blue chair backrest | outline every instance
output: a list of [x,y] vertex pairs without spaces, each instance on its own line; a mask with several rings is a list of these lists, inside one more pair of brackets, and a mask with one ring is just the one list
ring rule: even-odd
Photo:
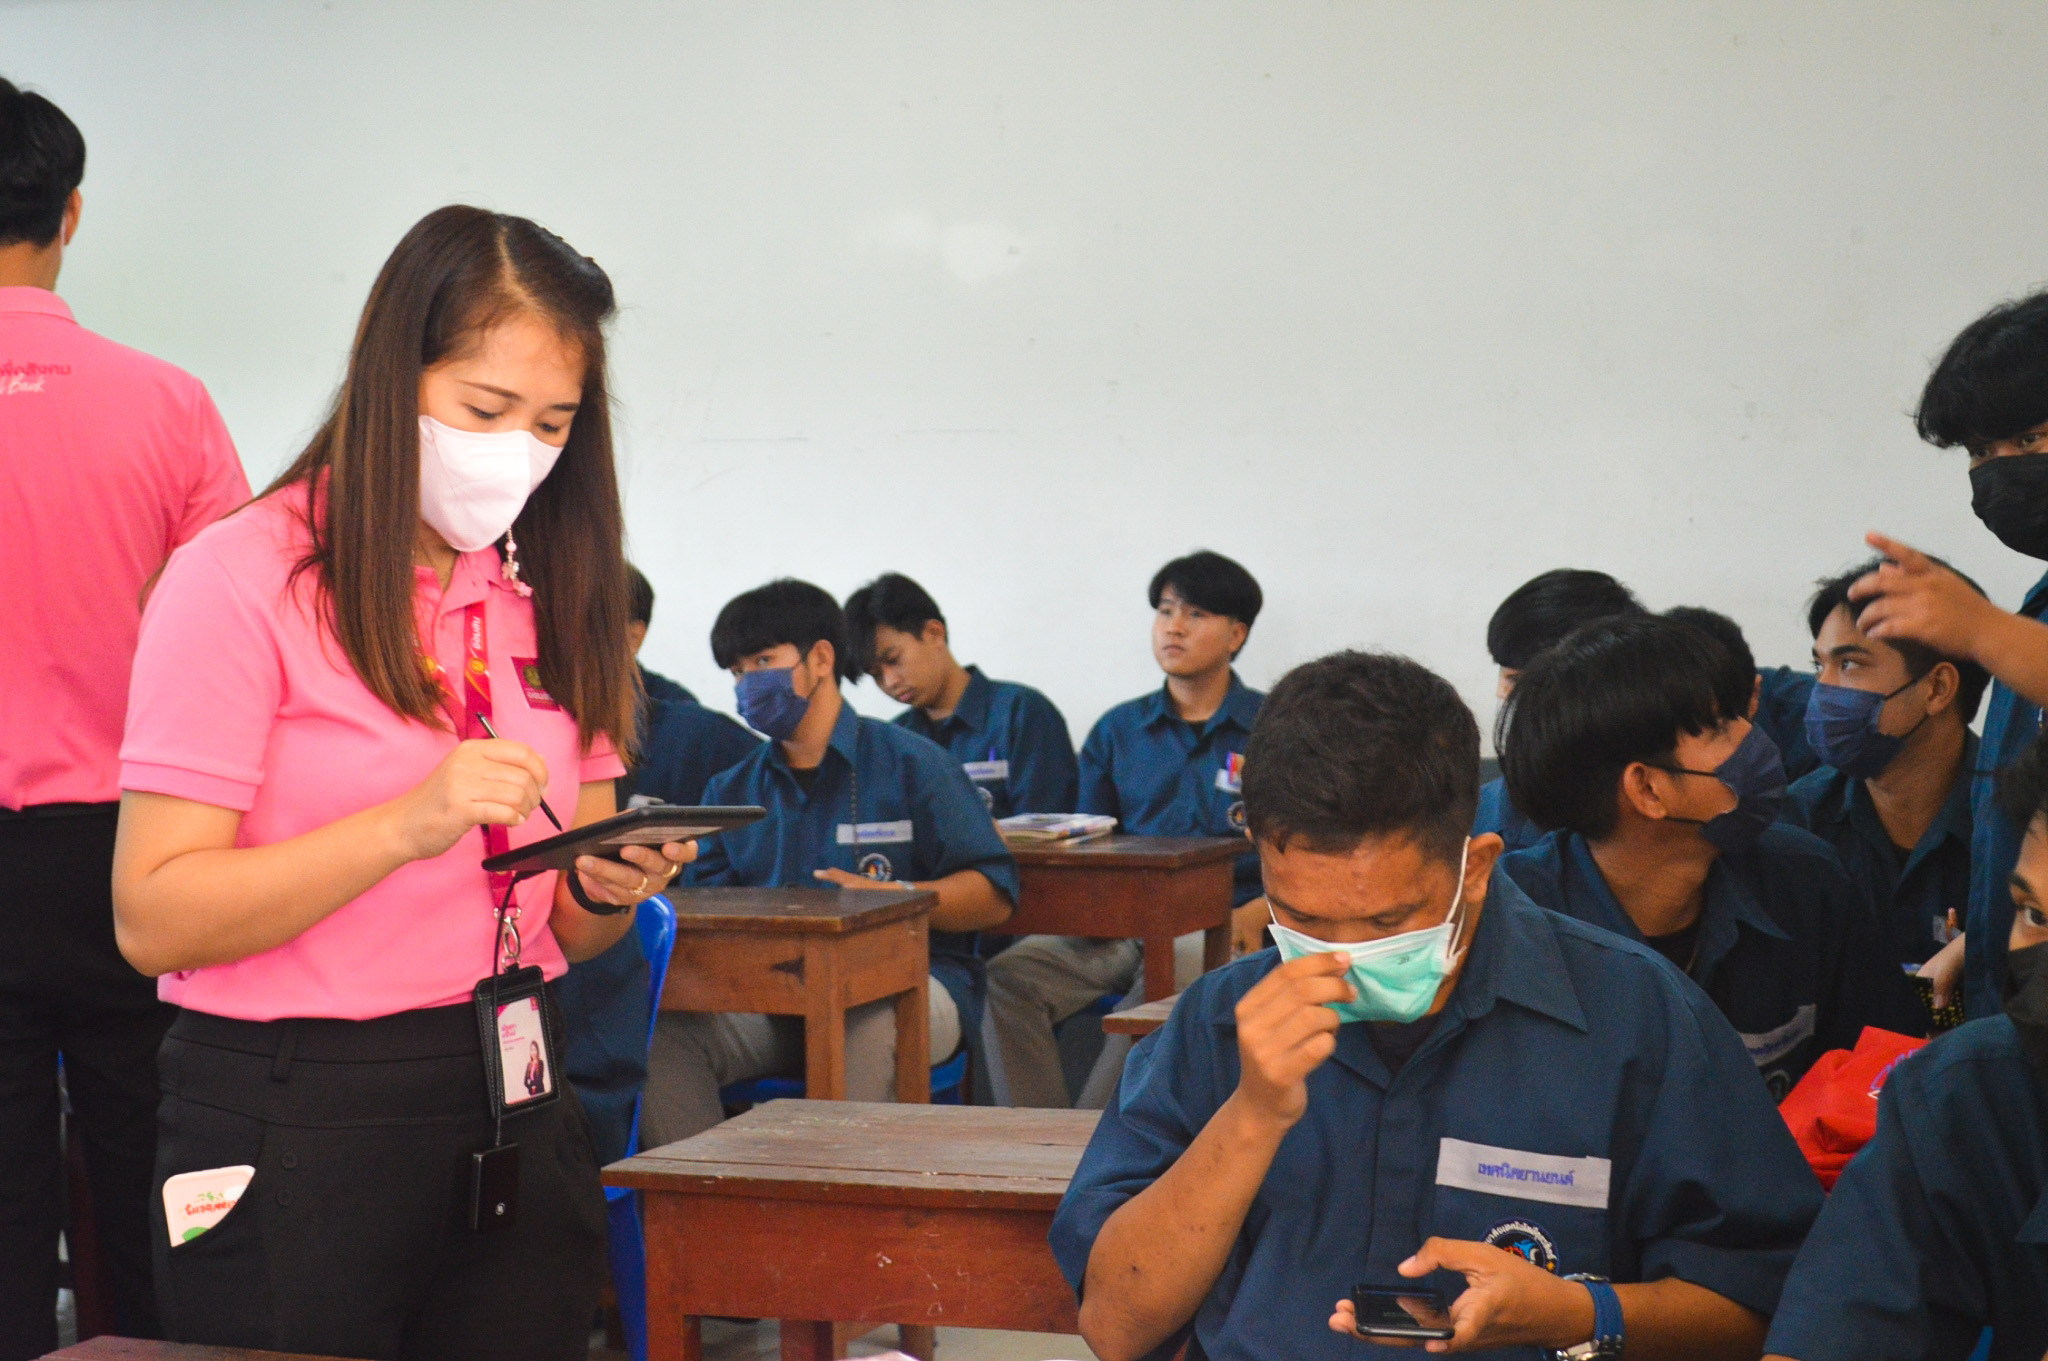
[[[677,929],[677,916],[673,904],[664,896],[658,894],[643,900],[637,911],[635,929],[641,951],[649,966],[650,991],[648,1028],[646,1042],[650,1052]],[[639,1152],[640,1100],[636,1099],[627,1147],[628,1154]]]

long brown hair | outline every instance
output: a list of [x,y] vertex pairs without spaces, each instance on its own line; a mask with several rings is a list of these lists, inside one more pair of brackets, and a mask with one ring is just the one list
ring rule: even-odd
[[[625,754],[634,742],[637,681],[626,636],[628,599],[622,516],[611,442],[603,326],[614,312],[613,287],[596,264],[529,219],[451,205],[427,215],[406,234],[381,269],[362,314],[344,379],[329,415],[307,447],[263,494],[303,487],[312,548],[294,571],[315,573],[337,641],[361,680],[393,711],[428,724],[446,726],[439,687],[423,672],[414,609],[414,549],[419,519],[419,389],[423,370],[464,349],[500,318],[531,310],[580,348],[585,366],[582,394],[567,443],[549,476],[529,498],[514,524],[523,577],[532,587],[542,684],[576,719],[585,744],[602,732]],[[314,508],[324,481],[324,515]]]

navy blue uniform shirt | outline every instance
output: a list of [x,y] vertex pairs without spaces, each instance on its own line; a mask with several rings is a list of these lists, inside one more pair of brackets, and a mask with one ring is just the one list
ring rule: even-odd
[[2011,1022],[2002,1015],[1968,1023],[1896,1066],[1880,1095],[1877,1134],[1843,1173],[1796,1261],[1764,1350],[1808,1361],[1964,1361],[1988,1323],[1995,1361],[2037,1361],[2048,1348],[2048,1100],[2022,1053]]
[[644,693],[652,701],[680,700],[697,702],[694,694],[677,682],[641,665],[638,669]]
[[1026,812],[1069,813],[1075,811],[1078,777],[1076,758],[1064,717],[1044,694],[1018,683],[988,680],[977,667],[969,666],[969,682],[952,714],[936,725],[915,706],[896,716],[893,722],[951,751],[976,787],[993,817],[999,819]]
[[[1780,1101],[1823,1051],[1853,1047],[1864,1026],[1874,1025],[1909,1035],[1925,1035],[1929,1017],[1910,984],[1881,943],[1872,910],[1854,888],[1833,852],[1805,831],[1779,823],[1767,829],[1752,850],[1718,856],[1708,875],[1691,975],[1738,1031],[1773,1099]],[[1528,849],[1503,858],[1499,869],[1543,905],[1639,943],[1644,939],[1605,881],[1584,836],[1560,830]]]
[[[1116,816],[1124,832],[1145,836],[1244,837],[1245,823],[1241,789],[1242,753],[1264,696],[1244,685],[1233,670],[1228,692],[1218,711],[1197,728],[1178,716],[1165,689],[1115,706],[1096,722],[1081,750],[1078,812]],[[1262,892],[1256,851],[1248,851],[1235,862],[1234,904],[1242,904]]]
[[1508,851],[1518,850],[1534,844],[1546,833],[1519,811],[1507,792],[1503,778],[1497,776],[1482,786],[1472,831],[1474,837],[1492,832],[1501,836]]
[[[688,875],[692,884],[764,887],[818,886],[813,870],[835,868],[888,880],[927,881],[968,869],[980,871],[1014,905],[1018,895],[1018,868],[959,763],[935,744],[889,723],[860,716],[844,705],[813,786],[807,793],[790,768],[779,743],[765,743],[741,763],[713,778],[703,796],[709,804],[760,805],[769,811],[765,820],[705,839]],[[931,975],[945,986],[959,1008],[963,1035],[979,1031],[984,975],[972,934],[932,930],[929,937]]]
[[1796,780],[1820,767],[1821,762],[1806,740],[1804,721],[1810,695],[1817,681],[1815,673],[1785,667],[1759,669],[1758,707],[1753,721],[1777,744],[1788,781]]
[[[2016,862],[2024,827],[2015,827],[1995,805],[1995,773],[2016,761],[2036,740],[2042,730],[2042,710],[1995,680],[1985,712],[1982,743],[1971,786],[1972,828],[1972,873],[1967,917],[1964,997],[1966,1014],[1974,1018],[2000,1014],[2007,945],[2013,921],[2013,908],[2007,880]],[[2029,592],[2019,613],[2036,620],[2048,615],[2048,576],[2044,576]]]
[[1961,772],[1933,823],[1909,852],[1895,845],[1878,815],[1864,782],[1824,765],[1792,784],[1781,820],[1816,834],[1835,850],[1854,883],[1873,906],[1893,958],[1901,963],[1923,964],[1948,940],[1947,913],[1953,909],[1959,928],[1966,915],[1970,878],[1971,818],[1969,773],[1978,758],[1978,738],[1966,733]]
[[[554,984],[564,1025],[563,1070],[586,1110],[601,1165],[626,1156],[633,1111],[646,1078],[651,976],[634,931],[626,936],[595,958],[574,965]],[[676,804],[697,804],[711,776],[739,761],[761,741],[734,721],[701,706],[683,686],[642,668],[646,696],[640,709],[641,749],[637,764],[616,782],[620,808],[636,793]]]
[[[1220,1275],[1195,1313],[1190,1360],[1415,1358],[1417,1351],[1378,1348],[1327,1329],[1332,1306],[1360,1283],[1400,1283],[1395,1267],[1432,1235],[1493,1243],[1561,1273],[1594,1273],[1631,1283],[1675,1275],[1768,1315],[1799,1243],[1820,1206],[1821,1191],[1730,1028],[1705,998],[1651,951],[1535,906],[1511,881],[1495,876],[1463,971],[1434,1028],[1398,1073],[1389,1076],[1362,1022],[1340,1026],[1334,1056],[1307,1077],[1308,1112],[1283,1138]],[[1165,1026],[1132,1050],[1116,1101],[1104,1113],[1052,1225],[1052,1251],[1078,1293],[1098,1234],[1110,1214],[1153,1182],[1177,1159],[1235,1089],[1241,1072],[1233,1006],[1280,961],[1270,948],[1201,977],[1183,995]],[[1455,1297],[1463,1277],[1440,1271],[1425,1282]],[[1484,1353],[1535,1359],[1534,1347]]]

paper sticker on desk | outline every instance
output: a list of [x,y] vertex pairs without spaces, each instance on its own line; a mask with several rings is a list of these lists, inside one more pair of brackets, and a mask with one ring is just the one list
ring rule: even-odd
[[253,1177],[255,1169],[248,1165],[236,1165],[174,1175],[166,1180],[162,1191],[170,1243],[174,1246],[198,1237],[223,1219],[239,1200]]

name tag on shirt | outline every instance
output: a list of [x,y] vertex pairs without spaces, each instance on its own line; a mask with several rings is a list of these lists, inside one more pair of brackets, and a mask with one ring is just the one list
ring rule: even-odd
[[836,842],[840,845],[908,844],[914,840],[913,822],[907,819],[897,821],[836,825]]
[[963,763],[963,769],[972,783],[987,783],[1005,781],[1010,777],[1009,763],[1006,759],[969,762]]
[[1441,1139],[1436,1184],[1512,1198],[1597,1209],[1608,1207],[1611,1163],[1607,1158],[1547,1155],[1473,1143],[1447,1137]]
[[1228,753],[1223,764],[1219,769],[1215,779],[1215,788],[1227,793],[1235,794],[1242,793],[1243,753]]
[[1741,1033],[1740,1038],[1753,1061],[1760,1069],[1781,1060],[1814,1034],[1816,1026],[1816,1005],[1809,1004],[1800,1007],[1788,1022],[1769,1031],[1757,1034]]

